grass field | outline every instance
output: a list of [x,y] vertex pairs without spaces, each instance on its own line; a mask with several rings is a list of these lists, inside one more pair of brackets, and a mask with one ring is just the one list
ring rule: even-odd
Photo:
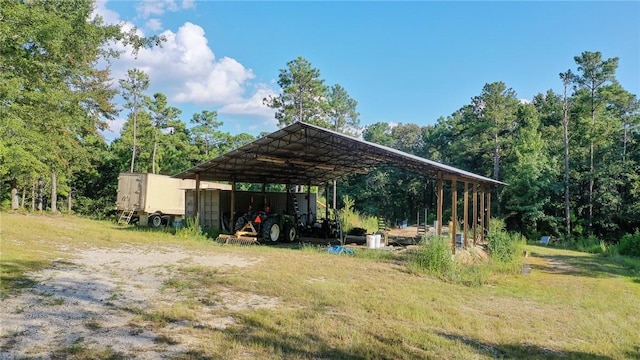
[[[34,279],[34,274],[58,264],[74,263],[77,253],[85,249],[137,249],[172,248],[206,257],[224,256],[251,259],[253,265],[220,269],[194,264],[173,265],[165,269],[159,291],[173,301],[150,301],[144,306],[125,308],[131,319],[121,329],[129,334],[145,331],[156,333],[153,341],[161,349],[177,349],[167,357],[185,359],[229,358],[318,359],[481,359],[502,358],[617,359],[640,358],[640,274],[637,269],[626,268],[615,259],[548,247],[528,245],[529,256],[526,260],[533,271],[528,275],[491,274],[487,284],[479,287],[469,287],[409,271],[403,256],[356,256],[334,255],[307,248],[296,249],[259,246],[246,247],[228,246],[202,240],[180,239],[165,232],[147,231],[69,216],[41,216],[0,213],[2,304],[19,297],[44,279]],[[71,344],[62,342],[48,351],[59,358],[122,358],[141,356],[77,341]],[[2,330],[2,349],[10,354],[20,335]],[[92,317],[85,321],[85,328],[98,332],[106,326],[104,318]],[[224,301],[230,295],[248,302],[264,302],[264,306],[232,306]],[[209,326],[204,319],[207,315],[226,320],[226,326]],[[114,292],[110,299],[114,304],[123,293]],[[55,310],[55,296],[46,304]],[[29,310],[19,306],[14,312]]]

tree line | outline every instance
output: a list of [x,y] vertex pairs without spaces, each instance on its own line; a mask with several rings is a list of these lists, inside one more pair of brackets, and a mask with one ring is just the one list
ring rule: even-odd
[[[549,90],[537,94],[531,101],[519,101],[516,92],[501,81],[487,83],[473,98],[449,116],[440,118],[432,125],[376,123],[361,127],[356,102],[340,84],[326,85],[318,69],[301,56],[290,61],[279,71],[278,82],[282,92],[264,99],[264,104],[274,109],[280,128],[300,120],[509,183],[507,187],[495,187],[492,214],[505,218],[508,226],[530,235],[542,233],[573,238],[591,235],[614,240],[640,226],[640,105],[635,95],[625,90],[615,78],[618,58],[604,58],[600,52],[585,52],[575,57],[575,67],[559,74],[557,85],[563,85],[562,94]],[[132,69],[112,87],[108,63],[119,54],[107,45],[117,40],[132,45],[133,50],[163,43],[160,37],[141,38],[117,25],[105,25],[100,17],[91,17],[93,0],[70,1],[5,2],[0,9],[0,49],[0,167],[2,208],[38,208],[39,203],[56,212],[58,199],[66,200],[67,210],[90,215],[104,215],[114,207],[118,173],[125,171],[175,174],[254,140],[253,134],[230,134],[218,130],[222,124],[214,110],[203,110],[184,121],[181,109],[171,105],[165,93],[149,94],[150,77],[139,69]],[[338,198],[349,193],[359,212],[387,217],[415,219],[418,213],[432,212],[436,203],[433,179],[396,168],[379,167],[367,174],[357,174],[338,180]],[[108,144],[100,133],[121,111],[113,101],[118,94],[123,98],[127,119],[118,137]]]

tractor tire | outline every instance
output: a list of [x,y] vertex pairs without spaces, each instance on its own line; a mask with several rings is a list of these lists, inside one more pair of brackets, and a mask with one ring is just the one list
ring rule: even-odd
[[288,223],[285,226],[285,232],[284,237],[286,242],[290,243],[295,242],[298,238],[298,231],[296,227],[292,224]]
[[268,217],[262,222],[262,239],[263,243],[276,243],[280,238],[282,230],[278,222],[278,216]]
[[162,224],[162,219],[161,215],[157,214],[152,214],[154,215],[149,216],[148,223],[150,227],[155,228],[159,228]]
[[242,229],[247,223],[247,219],[243,216],[241,217],[239,217],[234,227],[234,233]]

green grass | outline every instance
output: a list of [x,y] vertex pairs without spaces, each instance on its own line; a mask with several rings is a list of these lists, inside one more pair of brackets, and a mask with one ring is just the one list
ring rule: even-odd
[[[274,359],[340,358],[347,359],[490,359],[494,358],[623,359],[640,357],[640,316],[640,276],[637,259],[589,254],[549,247],[525,246],[530,255],[525,261],[533,268],[530,275],[488,271],[482,267],[461,271],[471,280],[449,281],[427,273],[410,271],[406,261],[410,256],[357,250],[355,256],[332,255],[309,246],[298,249],[259,246],[243,247],[226,246],[160,232],[143,232],[109,223],[70,217],[45,217],[2,213],[2,294],[9,297],[31,285],[27,272],[45,268],[61,258],[72,258],[74,248],[170,245],[205,256],[231,255],[259,260],[251,267],[220,269],[186,265],[173,267],[163,286],[163,291],[189,296],[187,301],[177,296],[173,303],[151,304],[144,308],[120,309],[134,316],[132,327],[155,330],[157,343],[162,346],[178,342],[189,349],[175,358],[251,358]],[[229,300],[229,294],[275,301],[273,306],[238,308],[219,306]],[[74,357],[117,358],[121,355],[79,345],[63,349],[60,354]],[[228,317],[234,321],[224,329],[214,328],[207,319]],[[469,286],[479,276],[487,286]],[[102,326],[98,318],[86,326]]]

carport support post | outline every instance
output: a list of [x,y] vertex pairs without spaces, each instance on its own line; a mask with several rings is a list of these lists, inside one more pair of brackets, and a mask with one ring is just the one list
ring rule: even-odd
[[325,196],[326,200],[325,207],[325,218],[328,222],[329,216],[329,182],[325,183]]
[[307,188],[307,214],[306,225],[308,226],[310,222],[311,216],[311,203],[310,198],[311,188],[311,184],[309,181]]
[[200,177],[199,173],[195,173],[195,185],[194,214],[194,218],[198,220],[198,225],[200,225],[198,215],[199,215],[199,209],[200,189]]
[[452,193],[452,209],[451,222],[451,226],[450,230],[452,239],[452,254],[455,254],[456,248],[456,230],[457,226],[456,222],[457,218],[457,180],[454,178],[452,181],[451,189]]
[[491,193],[492,193],[491,189],[488,189],[487,194],[487,206],[486,225],[487,233],[491,232],[490,231],[490,223],[491,215],[490,217],[491,211]]
[[232,224],[231,223],[231,228],[235,228],[235,221],[238,219],[234,219],[235,215],[235,203],[236,183],[235,176],[232,180],[231,193],[231,200],[230,213],[231,211],[230,217]]
[[[337,180],[333,180],[333,209],[336,210],[337,208]],[[328,198],[327,201],[328,203]]]
[[443,195],[444,197],[443,186],[442,173],[438,171],[437,188],[437,192],[438,190],[437,197],[437,227],[436,232],[438,236],[442,236],[443,208]]
[[484,187],[482,184],[480,187],[480,211],[481,209],[480,218],[480,222],[481,226],[480,230],[481,230],[480,236],[481,242],[484,242],[485,217],[485,196]]
[[467,248],[468,225],[468,204],[469,206],[468,197],[468,182],[464,181],[464,203],[463,224],[463,244],[464,248]]
[[477,239],[477,233],[478,215],[477,190],[478,184],[474,183],[472,184],[473,190],[473,243],[474,247],[475,247]]

